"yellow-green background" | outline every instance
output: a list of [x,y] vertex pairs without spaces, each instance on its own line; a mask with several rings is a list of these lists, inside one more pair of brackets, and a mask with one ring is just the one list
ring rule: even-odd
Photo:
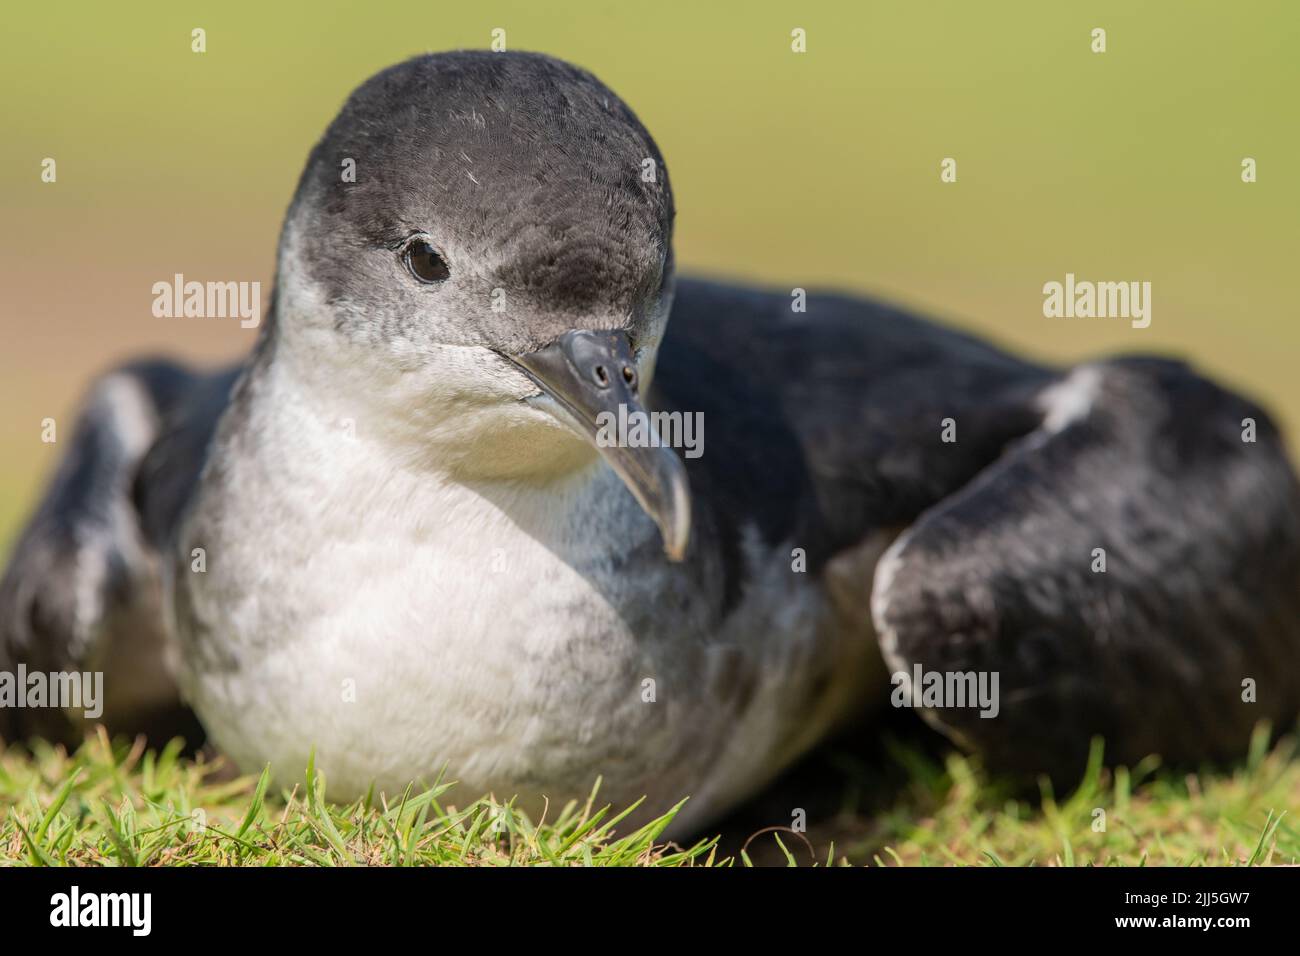
[[[1065,360],[1107,350],[1157,350],[1183,354],[1270,404],[1295,440],[1300,432],[1296,279],[1300,204],[1300,4],[1293,2],[930,2],[786,3],[622,2],[197,4],[172,1],[142,4],[18,3],[6,8],[0,43],[0,211],[0,551],[60,449],[39,442],[42,417],[65,423],[92,372],[146,348],[210,361],[245,351],[254,335],[233,320],[162,320],[151,317],[151,284],[181,271],[190,279],[262,280],[268,294],[278,223],[308,149],[351,88],[375,70],[418,51],[487,46],[493,27],[506,28],[510,47],[550,52],[592,69],[633,105],[665,152],[678,197],[678,251],[683,267],[788,287],[832,285],[891,297],[1042,356]],[[1149,330],[1132,330],[1125,321],[1044,319],[1041,286],[1069,271],[1083,278],[1152,281],[1154,318]],[[48,155],[58,162],[58,183],[40,183],[40,161]],[[956,157],[960,181],[940,184],[939,161]],[[1239,181],[1244,156],[1258,159],[1259,183]],[[1090,52],[1090,30],[1107,28],[1109,52]],[[807,29],[808,53],[790,52],[790,30]],[[190,30],[207,29],[207,53],[190,53]]]

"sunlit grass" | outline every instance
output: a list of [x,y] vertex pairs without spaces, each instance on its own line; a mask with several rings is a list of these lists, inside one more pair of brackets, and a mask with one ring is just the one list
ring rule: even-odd
[[310,766],[301,785],[284,794],[269,793],[267,775],[220,781],[219,765],[180,758],[178,744],[155,753],[140,746],[112,745],[103,735],[91,738],[71,757],[59,748],[39,747],[31,757],[12,749],[0,757],[0,804],[6,808],[0,827],[0,862],[38,865],[127,866],[174,865],[270,866],[298,865],[471,866],[529,865],[674,866],[719,862],[711,840],[681,850],[656,842],[677,809],[627,834],[614,832],[631,807],[618,812],[596,804],[596,790],[585,805],[569,804],[552,821],[535,823],[509,805],[484,798],[459,808],[441,802],[453,784],[440,782],[426,790],[409,789],[400,800],[388,801],[374,795],[345,806],[323,800],[324,778]]
[[806,836],[776,829],[753,838],[747,852],[710,834],[683,848],[660,838],[679,807],[644,826],[623,833],[620,824],[635,807],[604,807],[596,787],[587,801],[559,808],[552,818],[534,822],[510,804],[483,797],[460,807],[447,801],[454,784],[445,780],[390,801],[374,795],[345,806],[323,800],[324,778],[309,766],[301,783],[286,793],[270,790],[267,775],[231,778],[220,762],[183,758],[176,744],[158,751],[93,735],[75,753],[37,744],[33,754],[14,748],[0,755],[0,865],[156,866],[163,865],[290,866],[298,865],[587,866],[846,865],[1130,865],[1271,865],[1300,863],[1300,763],[1293,738],[1270,747],[1262,730],[1239,768],[1183,775],[1161,770],[1154,759],[1131,769],[1104,769],[1099,746],[1080,786],[1068,796],[1055,796],[1046,783],[1032,800],[1006,781],[986,776],[975,761],[952,753],[937,764],[908,745],[892,747],[893,759],[905,768],[907,783],[881,812],[851,811],[813,823]]
[[1032,800],[1005,781],[990,780],[972,759],[950,753],[939,767],[903,749],[898,757],[908,762],[911,781],[889,809],[864,821],[840,820],[856,834],[838,839],[847,857],[880,865],[1065,865],[1179,866],[1300,864],[1300,767],[1294,738],[1285,738],[1270,749],[1265,728],[1255,734],[1248,758],[1235,768],[1186,774],[1163,769],[1153,757],[1133,768],[1102,768],[1100,741],[1095,745],[1090,766],[1079,786],[1069,795],[1056,795],[1045,780]]

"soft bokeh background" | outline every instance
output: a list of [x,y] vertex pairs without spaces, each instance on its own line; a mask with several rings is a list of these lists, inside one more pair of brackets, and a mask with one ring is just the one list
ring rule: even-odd
[[[6,10],[0,57],[4,119],[0,163],[0,549],[5,549],[60,448],[40,443],[40,420],[52,415],[64,426],[92,373],[144,349],[213,362],[246,351],[255,335],[232,319],[154,319],[150,286],[181,271],[189,280],[261,280],[268,296],[278,226],[306,153],[351,88],[375,70],[419,51],[488,46],[493,27],[505,27],[510,48],[547,51],[592,69],[629,102],[661,143],[678,194],[678,255],[684,267],[779,286],[834,286],[887,296],[1041,356],[1065,360],[1114,349],[1182,353],[1271,405],[1295,439],[1300,436],[1300,317],[1296,291],[1300,184],[1300,4],[1292,2],[971,3],[967,1],[819,3],[594,2],[524,3],[18,4]],[[1053,320],[1042,317],[1042,285],[1071,271],[1081,278],[1153,282],[1152,327],[1134,331],[1125,320]],[[959,160],[959,182],[940,184],[939,162],[948,155]],[[1238,175],[1245,155],[1258,160],[1259,182],[1245,186]],[[1090,52],[1090,30],[1107,28],[1109,52]],[[808,30],[808,53],[789,51],[794,26]],[[190,53],[190,30],[207,29],[208,52]],[[57,159],[58,183],[40,182],[40,162]]]

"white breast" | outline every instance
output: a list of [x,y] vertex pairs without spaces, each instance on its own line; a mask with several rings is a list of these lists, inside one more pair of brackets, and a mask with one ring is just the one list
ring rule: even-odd
[[[647,813],[691,795],[685,828],[746,796],[866,698],[870,636],[845,633],[814,582],[790,569],[788,548],[767,552],[753,539],[747,549],[760,578],[724,627],[717,624],[716,565],[708,560],[686,569],[664,561],[656,528],[605,466],[544,489],[504,485],[475,489],[404,470],[364,447],[329,448],[330,468],[314,467],[325,451],[301,428],[291,454],[281,448],[273,461],[246,454],[211,471],[185,528],[173,584],[184,690],[218,747],[251,772],[270,762],[278,781],[296,783],[312,749],[335,798],[350,799],[371,787],[398,793],[412,780],[432,782],[445,767],[462,804],[490,791],[539,813],[542,801],[585,797],[600,774],[605,798],[622,804],[648,795]],[[192,571],[190,554],[204,547],[206,571]]]

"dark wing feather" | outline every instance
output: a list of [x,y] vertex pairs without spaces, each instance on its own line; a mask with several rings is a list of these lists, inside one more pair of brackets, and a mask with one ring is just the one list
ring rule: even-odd
[[[112,730],[166,736],[178,731],[192,736],[197,728],[181,703],[164,663],[165,630],[156,542],[163,520],[178,515],[196,477],[229,384],[226,376],[203,377],[167,361],[142,361],[102,376],[88,393],[65,454],[32,518],[19,536],[0,581],[0,670],[12,670],[19,664],[38,672],[102,671],[104,675],[104,721]],[[76,716],[49,709],[0,708],[0,737],[11,740],[31,736],[75,742],[80,730]],[[155,501],[153,534],[147,535],[136,505],[142,499]],[[142,479],[139,472],[142,460],[151,462],[151,473]]]
[[243,370],[240,365],[197,379],[167,417],[155,441],[139,465],[132,489],[132,499],[146,539],[154,549],[162,551],[172,543],[180,522],[198,484],[218,422],[229,404],[233,390]]
[[[1258,720],[1289,728],[1300,707],[1300,491],[1275,428],[1261,409],[1194,374],[1181,363],[1151,359],[1123,359],[1094,365],[1095,395],[1086,411],[1058,430],[1041,429],[1017,443],[966,487],[924,512],[880,562],[873,604],[875,623],[894,672],[999,672],[1001,707],[996,718],[981,718],[976,709],[931,709],[926,716],[999,766],[1052,773],[1065,780],[1078,779],[1092,735],[1105,736],[1108,760],[1132,763],[1154,752],[1175,763],[1240,756]],[[1243,419],[1257,422],[1257,442],[1243,442]],[[1247,679],[1255,684],[1254,700],[1242,700]]]

